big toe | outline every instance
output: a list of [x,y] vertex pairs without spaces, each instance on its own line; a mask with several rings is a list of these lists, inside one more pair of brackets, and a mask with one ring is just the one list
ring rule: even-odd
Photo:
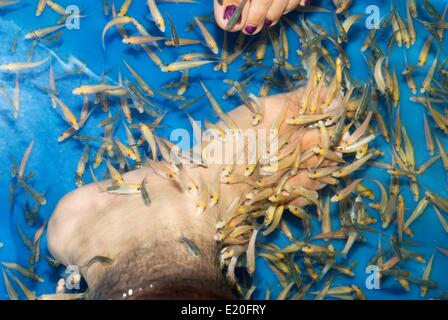
[[265,21],[265,25],[268,26],[274,26],[280,19],[284,13],[289,2],[288,0],[276,0],[272,2],[272,4],[267,12]]

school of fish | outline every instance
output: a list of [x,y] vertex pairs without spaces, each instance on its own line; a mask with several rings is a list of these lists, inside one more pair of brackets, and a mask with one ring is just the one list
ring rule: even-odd
[[[58,142],[76,138],[83,147],[75,172],[76,187],[84,185],[87,173],[96,182],[95,170],[104,164],[112,184],[102,191],[123,195],[140,194],[144,205],[151,207],[151,193],[145,180],[138,184],[127,184],[123,177],[124,172],[147,165],[166,179],[178,182],[180,186],[196,195],[198,213],[203,214],[220,201],[220,184],[245,183],[251,185],[250,191],[235,198],[217,223],[215,239],[220,245],[220,263],[229,283],[239,297],[250,300],[258,285],[253,279],[259,260],[263,260],[275,276],[281,289],[276,299],[366,299],[366,293],[353,282],[355,261],[349,261],[353,247],[378,246],[378,251],[369,261],[380,268],[380,279],[393,278],[402,290],[409,291],[411,286],[419,286],[423,298],[439,284],[431,279],[431,271],[439,255],[448,255],[448,247],[435,247],[431,256],[421,255],[412,240],[414,223],[432,208],[444,232],[448,233],[448,200],[418,180],[429,168],[440,160],[448,173],[448,155],[443,143],[448,134],[448,93],[448,57],[442,51],[448,5],[441,14],[429,0],[408,0],[400,6],[392,5],[390,10],[367,35],[359,49],[371,71],[368,81],[359,81],[349,73],[353,66],[345,48],[354,34],[349,31],[367,15],[350,13],[352,0],[333,0],[334,8],[311,6],[298,8],[298,19],[286,15],[276,27],[264,30],[252,40],[241,33],[232,50],[225,30],[221,48],[207,26],[215,21],[211,15],[193,17],[186,30],[197,30],[198,38],[180,39],[174,21],[159,10],[159,2],[192,3],[196,1],[147,0],[147,10],[159,32],[156,36],[149,33],[145,24],[128,15],[133,0],[113,1],[104,0],[104,14],[109,21],[99,33],[106,53],[109,34],[115,32],[122,38],[122,45],[141,49],[161,72],[179,72],[179,80],[165,84],[159,89],[148,84],[136,66],[122,59],[126,75],[119,73],[116,80],[93,74],[85,63],[72,56],[64,63],[52,50],[46,58],[36,60],[31,49],[26,60],[16,60],[0,65],[0,73],[14,74],[12,95],[0,84],[0,93],[10,106],[14,119],[22,112],[20,100],[22,74],[44,69],[48,71],[48,86],[37,88],[48,95],[48,102],[66,123],[66,128],[61,128]],[[297,134],[308,128],[319,128],[322,144],[304,153],[280,140],[278,170],[273,174],[264,176],[259,173],[273,170],[265,157],[247,166],[242,176],[233,173],[234,166],[223,166],[214,184],[208,187],[201,181],[193,181],[172,156],[173,144],[156,133],[169,110],[153,101],[155,96],[174,102],[183,111],[206,98],[218,118],[229,128],[237,128],[234,120],[225,113],[210,89],[199,79],[202,91],[190,100],[184,96],[190,86],[189,70],[213,64],[216,72],[226,73],[232,63],[241,57],[243,61],[240,71],[253,73],[241,81],[223,80],[230,87],[223,98],[238,97],[252,113],[252,126],[256,127],[264,118],[263,102],[248,90],[254,76],[263,73],[263,83],[257,95],[264,98],[272,90],[289,91],[303,85],[304,91],[297,116],[280,118],[274,125],[287,127]],[[31,237],[17,224],[17,231],[29,251],[29,266],[2,260],[3,282],[10,299],[72,300],[88,298],[88,292],[66,292],[62,278],[54,293],[37,296],[23,284],[19,276],[38,282],[45,280],[35,272],[41,258],[41,242],[46,226],[45,221]],[[24,212],[29,226],[34,226],[41,206],[46,204],[45,194],[34,189],[32,180],[38,173],[26,170],[35,144],[31,141],[19,163],[13,158],[9,194],[10,210],[20,189],[30,196]],[[417,164],[413,143],[401,119],[403,80],[412,94],[411,101],[423,106],[424,120],[421,124],[427,147],[427,161]],[[28,31],[23,35],[33,49],[40,43],[50,44],[63,36],[66,20],[71,17],[57,1],[39,0],[36,7],[36,17],[51,9],[61,16],[55,24]],[[90,81],[73,89],[71,94],[83,97],[81,112],[75,111],[58,92],[57,78],[73,73],[85,75]],[[323,191],[311,191],[299,185],[286,185],[287,179],[305,167],[309,172],[308,177],[328,185]],[[188,53],[169,63],[159,53],[159,47],[188,46],[202,44],[206,51]],[[415,45],[417,36],[415,29],[417,23],[425,27],[427,38],[415,63],[408,63],[405,51]],[[99,137],[83,135],[82,130],[94,110],[107,116],[97,124],[105,132]],[[367,167],[381,168],[389,175],[389,184],[358,173]],[[330,29],[308,19],[310,13],[330,15],[335,23]],[[402,51],[406,67],[397,71],[388,59],[393,49]],[[384,139],[390,147],[391,161],[383,160],[384,151],[372,147],[376,139]],[[313,156],[332,162],[333,166],[309,168],[304,163]],[[201,259],[200,250],[189,238],[178,239],[196,259]],[[290,242],[282,248],[268,237],[280,231]],[[290,29],[300,44],[300,50],[291,53],[287,35]],[[406,270],[408,261],[416,261],[425,267],[421,275]],[[97,256],[88,261],[83,267],[96,263],[111,263],[113,258]],[[291,231],[287,214],[301,224],[300,235]],[[403,184],[408,185],[415,203],[405,203]],[[230,20],[226,30],[231,30],[241,14],[239,7]],[[119,125],[126,131],[126,142],[113,135]],[[0,1],[0,10],[15,5],[21,1]],[[365,233],[377,234],[378,243],[367,243]],[[55,74],[56,62],[70,67],[61,74]],[[305,198],[309,204],[304,207],[292,205],[297,198]],[[61,263],[46,255],[47,264],[58,268]],[[266,58],[269,44],[275,53],[272,63]],[[204,126],[223,132],[222,128],[208,120]],[[299,55],[301,66],[288,61],[293,54]],[[414,74],[425,74],[422,83],[414,82]],[[448,288],[443,288],[439,298],[448,298]],[[268,287],[263,298],[270,299],[272,290]],[[185,111],[195,131],[195,120]],[[344,276],[345,285],[333,283]],[[342,101],[338,108],[332,104],[337,100]],[[432,62],[427,60],[432,52],[435,56]],[[387,46],[378,40],[385,38]]]

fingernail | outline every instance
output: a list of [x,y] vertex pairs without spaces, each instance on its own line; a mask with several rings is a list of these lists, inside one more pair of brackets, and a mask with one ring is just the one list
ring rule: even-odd
[[265,19],[264,24],[267,28],[268,27],[271,25],[272,25],[273,21],[269,19]]
[[256,31],[257,27],[253,25],[247,25],[244,30],[245,30],[246,33],[250,35],[254,33]]
[[226,20],[229,20],[232,16],[236,10],[238,8],[234,5],[229,5],[231,6],[227,6],[224,12],[224,17],[222,17]]

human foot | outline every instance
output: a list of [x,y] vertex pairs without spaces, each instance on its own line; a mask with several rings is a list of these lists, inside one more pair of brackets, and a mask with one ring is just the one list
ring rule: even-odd
[[261,31],[263,27],[267,27],[274,26],[280,20],[281,16],[295,9],[296,7],[309,5],[312,0],[248,0],[244,5],[245,0],[214,0],[214,9],[216,22],[222,29],[226,29],[229,20],[240,4],[244,4],[241,14],[240,20],[231,30],[232,32],[239,31],[249,35],[254,35]]
[[[198,196],[182,189],[180,185],[161,176],[148,167],[127,173],[123,177],[126,184],[140,184],[144,179],[152,201],[149,207],[145,205],[139,193],[132,195],[117,195],[102,191],[111,184],[111,180],[82,187],[62,199],[51,218],[48,228],[48,247],[53,256],[64,264],[82,266],[95,256],[106,256],[114,259],[111,265],[96,263],[87,268],[82,268],[81,272],[87,283],[92,297],[101,299],[172,298],[232,298],[231,291],[223,276],[218,263],[219,245],[213,240],[216,229],[216,223],[235,198],[242,197],[253,189],[249,184],[241,183],[220,185],[220,200],[215,206],[208,206],[202,214],[197,213]],[[296,114],[303,91],[299,89],[293,93],[273,96],[265,98],[265,118],[258,128],[271,128],[285,109],[287,117]],[[321,181],[309,179],[307,168],[313,168],[320,161],[315,155],[303,162],[303,167],[288,179],[285,185],[300,185],[310,190],[317,190],[325,186]],[[210,189],[221,169],[220,165],[213,164],[205,168],[192,165],[184,165],[185,175]],[[307,129],[296,136],[304,153],[319,144],[321,138],[318,129]],[[228,113],[239,129],[253,128],[250,122],[252,115],[244,105]],[[307,204],[305,199],[299,197],[291,202],[297,205]],[[236,165],[235,174],[243,175],[244,165]],[[280,138],[291,133],[283,127],[280,131]],[[194,243],[199,252],[195,252],[195,248],[188,245],[188,241]]]

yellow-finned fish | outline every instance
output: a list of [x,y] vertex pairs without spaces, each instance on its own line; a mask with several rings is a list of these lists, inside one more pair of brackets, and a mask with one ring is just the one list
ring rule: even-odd
[[6,270],[2,270],[3,277],[5,286],[6,287],[6,291],[10,300],[19,300],[19,297],[16,291],[13,287],[10,281],[8,276],[5,271]]
[[138,83],[144,91],[147,94],[151,96],[155,95],[154,94],[154,92],[149,86],[135,70],[124,60],[123,61],[123,62],[128,70],[129,70]]
[[416,41],[416,33],[414,25],[410,8],[409,4],[408,4],[406,12],[407,16],[406,18],[408,26],[409,37],[410,39],[411,45],[414,45]]
[[43,281],[45,280],[32,271],[28,270],[16,263],[10,262],[1,262],[2,265],[7,268],[11,270],[14,270],[18,272],[24,276],[34,281],[36,281],[41,283],[45,282]]
[[219,52],[218,46],[215,40],[203,23],[196,17],[194,18],[197,24],[201,31],[203,37],[206,43],[209,48],[214,54],[218,54]]
[[422,93],[429,91],[431,85],[436,69],[438,61],[438,55],[434,60],[431,66],[423,83],[422,87],[420,91]]
[[101,84],[98,84],[94,85],[84,85],[76,88],[72,90],[72,94],[77,95],[88,95],[93,94],[93,95],[101,93],[113,92],[117,90],[121,89],[121,87],[113,85]]
[[189,69],[203,66],[204,65],[216,62],[217,61],[211,60],[196,60],[194,61],[180,61],[174,62],[170,64],[161,66],[161,71],[164,72],[171,72],[188,70]]
[[150,147],[153,160],[156,161],[157,157],[157,146],[155,138],[150,127],[145,124],[141,124],[139,128],[143,136],[149,145]]
[[0,71],[7,72],[19,72],[28,70],[36,68],[40,66],[50,59],[50,56],[46,58],[35,62],[28,62],[20,63],[22,62],[16,63],[12,63],[0,65]]
[[27,148],[22,158],[17,177],[22,178],[24,175],[25,169],[29,158],[34,145],[34,140],[32,140],[32,141]]
[[[422,280],[426,281],[429,280],[429,277],[431,273],[434,259],[435,255],[435,253],[433,253],[426,267],[422,276]],[[428,287],[423,285],[422,287],[421,285],[421,297],[425,297],[429,288]]]
[[113,167],[109,160],[106,162],[110,174],[113,181],[114,185],[119,185],[123,183],[124,182],[123,178],[120,173],[117,169]]
[[44,37],[52,33],[65,27],[65,24],[61,24],[63,25],[57,25],[50,27],[39,29],[26,34],[24,38],[27,39],[36,39]]
[[417,16],[417,8],[416,1],[414,0],[407,0],[407,5],[411,14],[413,18],[416,18]]
[[159,10],[156,4],[156,1],[154,0],[147,0],[147,4],[149,8],[152,18],[154,21],[156,25],[161,32],[165,32],[165,28],[166,28],[164,19]]
[[65,8],[53,1],[49,0],[47,2],[47,6],[54,10],[56,12],[60,14],[61,15],[65,15],[66,13],[66,12]]
[[156,42],[165,39],[164,37],[156,36],[129,36],[123,38],[122,41],[124,44],[133,45],[149,44],[153,44],[156,45]]
[[61,108],[65,119],[75,130],[79,130],[80,127],[78,121],[76,117],[73,113],[65,103],[61,101],[58,97],[54,96],[53,97],[57,103]]
[[125,0],[120,8],[120,9],[117,15],[120,16],[126,16],[127,13],[131,4],[132,4],[132,0]]
[[145,36],[149,36],[149,34],[143,26],[137,21],[133,18],[128,16],[118,16],[113,19],[113,20],[109,21],[103,29],[102,34],[102,45],[104,49],[105,47],[105,36],[108,30],[112,27],[116,25],[121,25],[131,23],[134,25],[141,35]]
[[424,66],[426,63],[428,56],[429,50],[430,52],[431,45],[433,41],[433,37],[431,34],[425,42],[419,55],[418,62],[418,66]]
[[369,154],[358,160],[357,160],[350,164],[333,173],[332,176],[337,178],[344,177],[357,170],[363,165],[370,159],[374,156],[374,153],[369,153]]
[[424,118],[424,127],[425,139],[427,148],[430,155],[433,156],[434,154],[435,149],[431,132],[426,114],[425,112],[423,116]]
[[45,8],[47,4],[47,1],[49,0],[39,0],[36,10],[35,14],[36,16],[40,16]]
[[9,275],[14,282],[19,286],[25,296],[28,300],[35,300],[36,298],[36,296],[34,292],[33,292],[24,285],[20,279],[15,276],[11,274],[9,274]]

